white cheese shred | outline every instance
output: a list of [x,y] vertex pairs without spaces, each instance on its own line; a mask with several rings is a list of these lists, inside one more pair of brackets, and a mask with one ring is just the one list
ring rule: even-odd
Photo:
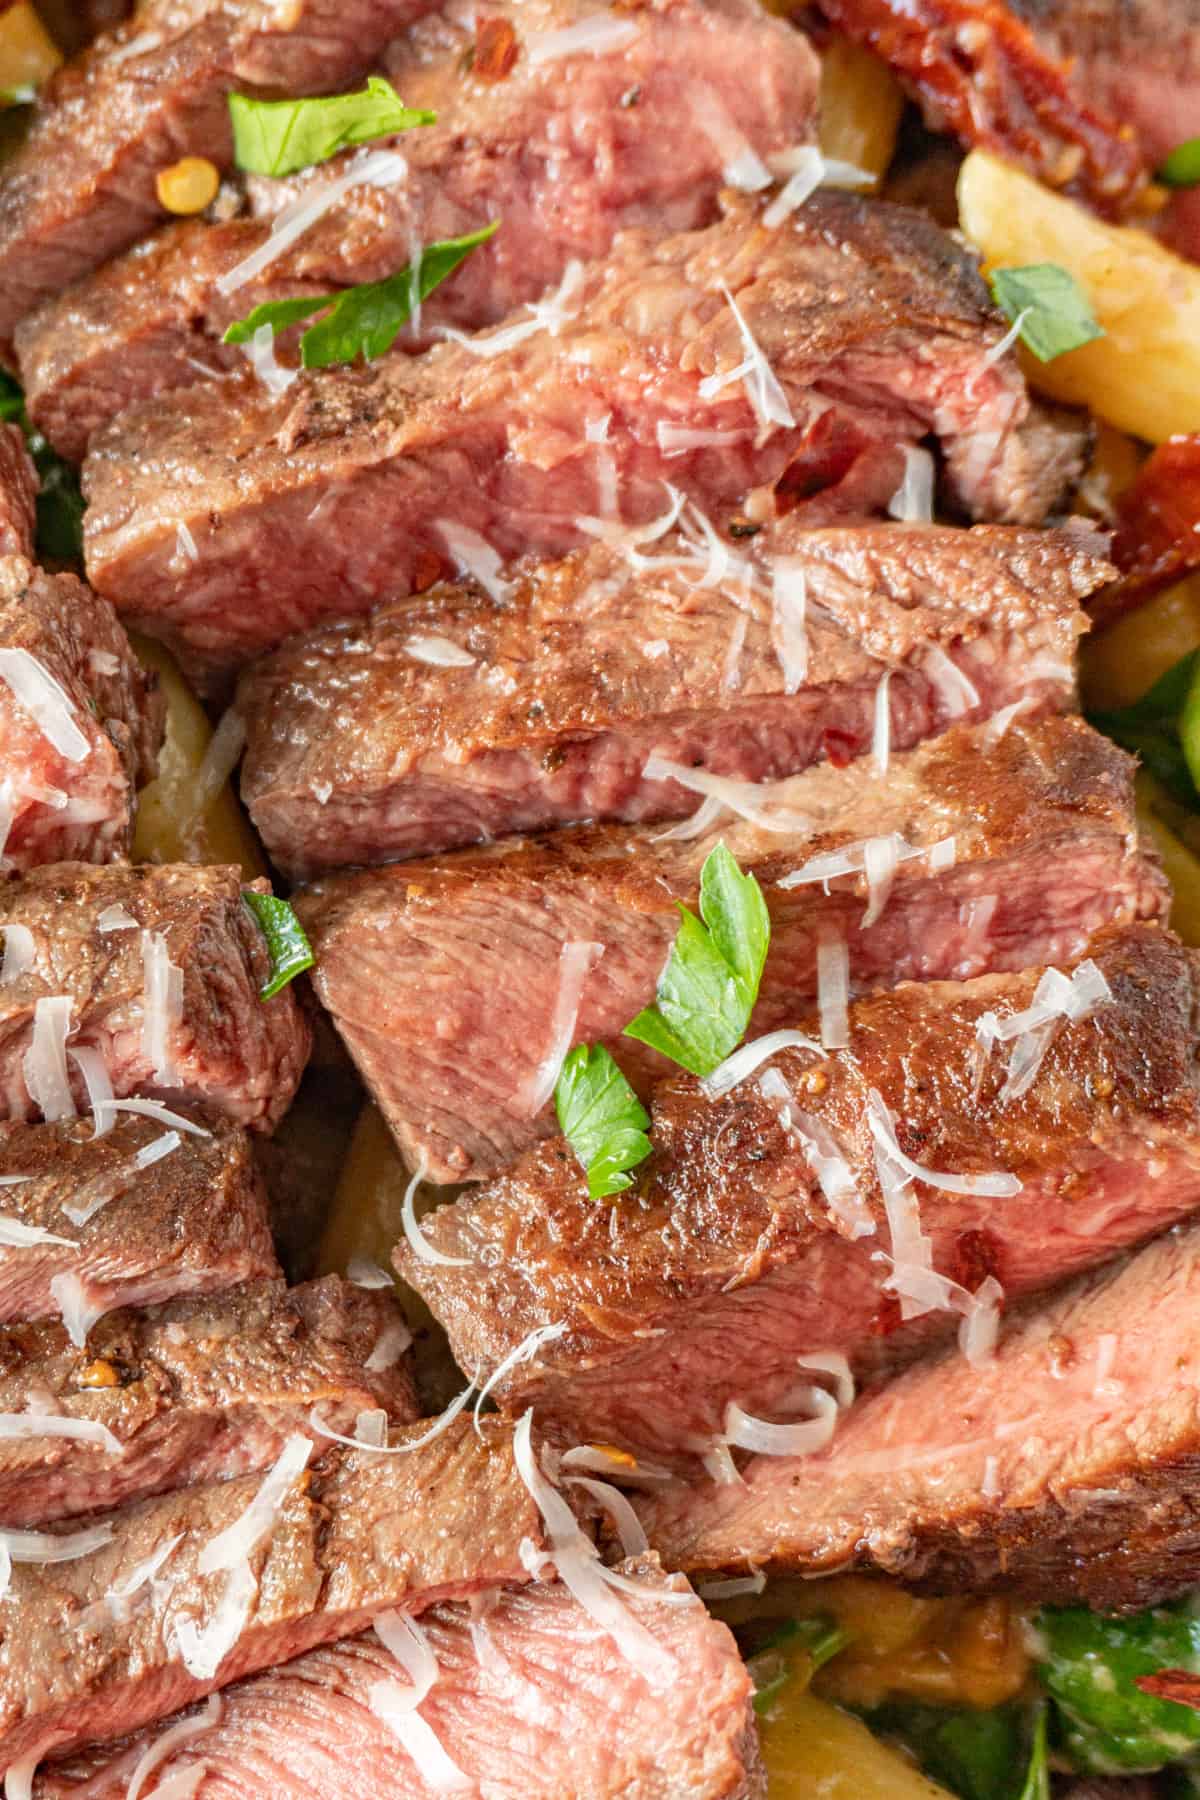
[[422,1782],[437,1791],[453,1792],[476,1787],[476,1783],[451,1757],[430,1724],[420,1714],[419,1709],[440,1678],[436,1656],[420,1624],[398,1612],[381,1615],[372,1621],[375,1634],[407,1675],[410,1686],[404,1687],[393,1681],[377,1681],[368,1688],[367,1700],[370,1710],[389,1728],[413,1763]]
[[[170,1758],[179,1746],[211,1730],[222,1719],[223,1703],[219,1693],[208,1696],[204,1709],[198,1714],[180,1721],[163,1732],[145,1751],[132,1772],[124,1800],[139,1800],[151,1775]],[[155,1782],[154,1795],[162,1796],[163,1784]]]
[[846,1049],[850,1037],[848,1012],[849,992],[849,954],[845,937],[840,933],[824,927],[818,934],[817,957],[818,1006],[821,1031],[821,1043],[826,1050]]
[[126,1448],[110,1429],[97,1420],[53,1414],[27,1413],[20,1414],[0,1413],[0,1441],[22,1441],[49,1438],[68,1440],[102,1450],[108,1455],[123,1456]]
[[807,679],[809,659],[807,631],[807,576],[801,559],[783,557],[776,559],[772,580],[772,641],[784,678],[784,693],[790,695],[796,693]]
[[366,1443],[360,1438],[337,1433],[327,1425],[315,1407],[309,1412],[308,1425],[318,1436],[354,1449],[369,1449],[382,1454],[400,1455],[411,1453],[433,1441],[444,1432],[466,1406],[475,1390],[473,1382],[463,1390],[432,1423],[429,1429],[418,1438],[396,1445]]
[[775,1055],[786,1048],[803,1048],[821,1056],[823,1047],[810,1037],[791,1029],[780,1029],[749,1041],[736,1050],[701,1082],[702,1089],[710,1099],[719,1098],[733,1089]]
[[403,645],[406,654],[415,660],[430,666],[446,668],[463,668],[476,666],[476,659],[471,653],[444,636],[433,634],[412,636]]
[[706,770],[679,764],[653,752],[643,767],[643,779],[655,782],[671,781],[688,790],[702,795],[764,831],[779,834],[801,833],[811,830],[812,822],[809,818],[779,803],[779,794],[787,789],[789,783],[755,783],[713,774]]
[[564,1061],[573,1044],[584,986],[589,972],[604,954],[605,946],[599,942],[572,940],[563,944],[560,952],[558,980],[545,1053],[533,1071],[520,1084],[516,1097],[517,1106],[526,1117],[536,1117],[553,1096]]
[[565,1335],[568,1328],[565,1323],[552,1323],[534,1329],[497,1365],[479,1392],[473,1408],[473,1421],[477,1435],[482,1436],[480,1421],[481,1408],[491,1391],[514,1369],[523,1364],[533,1361],[540,1349],[547,1344],[557,1341]]
[[905,464],[904,475],[900,485],[889,501],[887,509],[889,516],[897,521],[909,523],[930,523],[933,518],[933,507],[935,472],[933,459],[929,451],[919,447],[901,446]]
[[62,686],[28,650],[8,647],[0,649],[0,678],[9,688],[17,702],[32,718],[43,736],[55,751],[71,764],[78,764],[89,756],[89,741],[76,722],[77,712]]
[[811,1386],[804,1395],[804,1403],[812,1409],[814,1416],[804,1421],[782,1424],[765,1421],[746,1412],[734,1401],[726,1407],[723,1434],[728,1445],[766,1456],[805,1456],[813,1454],[827,1446],[835,1433],[839,1409],[837,1399],[821,1388]]
[[419,1161],[406,1188],[402,1203],[401,1218],[403,1233],[410,1248],[418,1259],[426,1264],[451,1267],[465,1267],[470,1265],[471,1259],[452,1257],[440,1251],[428,1241],[421,1229],[415,1213],[415,1198],[418,1189],[427,1176],[424,1161]]
[[68,1073],[66,1048],[71,1029],[72,1001],[68,995],[40,997],[36,1003],[31,1041],[22,1063],[25,1084],[30,1098],[47,1123],[76,1117],[77,1113]]
[[143,928],[141,935],[143,982],[143,1014],[141,1047],[155,1082],[167,1087],[181,1085],[180,1077],[174,1062],[172,1044],[182,1022],[184,983],[183,970],[171,960],[165,934]]

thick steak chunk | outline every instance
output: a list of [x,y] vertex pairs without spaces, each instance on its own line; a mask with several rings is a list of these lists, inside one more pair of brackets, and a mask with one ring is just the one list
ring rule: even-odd
[[84,1354],[71,1344],[63,1328],[48,1322],[0,1328],[0,1413],[51,1412],[56,1418],[89,1421],[113,1433],[121,1452],[90,1442],[50,1435],[0,1441],[0,1525],[23,1528],[76,1514],[104,1511],[165,1491],[239,1476],[271,1465],[291,1430],[304,1430],[314,1406],[331,1429],[352,1435],[359,1412],[383,1407],[393,1424],[411,1424],[418,1412],[403,1350],[408,1334],[391,1295],[365,1292],[332,1277],[288,1292],[282,1282],[261,1282],[207,1297],[178,1299],[146,1311],[118,1311],[92,1330]]
[[11,1242],[0,1251],[0,1318],[5,1324],[56,1317],[66,1310],[87,1320],[116,1308],[150,1305],[183,1295],[213,1295],[244,1281],[277,1276],[278,1270],[268,1226],[266,1202],[248,1137],[240,1128],[219,1121],[202,1135],[178,1130],[173,1148],[165,1124],[146,1117],[120,1115],[109,1132],[96,1139],[91,1118],[51,1124],[0,1124],[0,1212],[19,1228],[8,1237],[25,1237],[27,1227],[53,1241]]
[[71,574],[47,575],[22,555],[0,556],[0,867],[20,874],[39,864],[69,859],[101,863],[126,857],[133,839],[136,788],[154,777],[163,730],[164,705],[156,677],[141,669],[112,607]]
[[[744,545],[671,534],[652,548],[649,574],[637,549],[601,544],[558,563],[519,566],[499,601],[469,583],[379,610],[367,622],[333,626],[292,640],[245,674],[238,701],[249,731],[242,794],[275,860],[297,876],[347,864],[379,862],[585,818],[632,820],[678,817],[696,809],[696,792],[643,774],[650,754],[756,783],[792,774],[824,756],[846,763],[872,745],[880,681],[888,674],[889,746],[900,751],[961,717],[982,717],[1019,701],[1069,704],[1080,601],[1110,576],[1093,540],[1064,532],[881,525],[808,531],[795,513]],[[457,650],[459,667],[419,660]]]
[[1194,1471],[1200,1448],[1200,1229],[1172,1232],[1110,1269],[1083,1280],[1005,1329],[995,1360],[977,1369],[953,1352],[915,1367],[850,1409],[828,1449],[807,1459],[755,1457],[736,1486],[675,1487],[641,1506],[648,1531],[670,1565],[703,1570],[745,1563],[817,1573],[869,1565],[948,1591],[1007,1587],[1042,1603],[1082,1601],[1103,1610],[1151,1605],[1195,1586],[1200,1576]]
[[33,556],[36,515],[36,500],[39,483],[36,469],[27,451],[23,432],[17,424],[0,424],[0,557]]
[[[231,1584],[226,1572],[202,1573],[197,1564],[206,1544],[244,1515],[262,1483],[252,1476],[158,1497],[109,1516],[110,1542],[76,1560],[18,1567],[0,1607],[0,1761],[7,1765],[33,1753],[115,1737],[177,1710],[219,1686],[368,1627],[376,1615],[398,1608],[412,1615],[442,1600],[464,1600],[479,1590],[527,1580],[519,1549],[524,1538],[542,1547],[540,1516],[517,1472],[509,1430],[490,1421],[482,1441],[461,1417],[432,1442],[404,1456],[358,1451],[328,1457],[288,1485],[266,1534],[249,1557],[254,1584],[235,1640],[214,1674],[189,1674],[182,1652],[193,1655],[188,1628],[222,1630],[221,1603]],[[104,1598],[176,1539],[137,1608],[115,1607]],[[391,1434],[392,1445],[422,1436],[427,1425]]]
[[0,989],[0,1109],[7,1117],[30,1118],[49,1109],[59,1116],[72,1108],[67,1080],[78,1102],[84,1093],[83,1073],[71,1062],[56,1070],[58,1032],[48,1003],[43,1009],[44,1055],[25,1060],[33,1045],[38,1003],[67,996],[70,1003],[68,1046],[99,1051],[114,1092],[198,1105],[258,1130],[271,1130],[288,1107],[311,1047],[309,1029],[289,988],[265,1002],[258,992],[268,979],[269,959],[264,937],[241,897],[244,883],[238,869],[187,865],[90,868],[77,862],[43,867],[0,889],[0,931],[22,930],[29,963]]
[[94,584],[153,632],[181,646],[197,665],[223,670],[305,626],[428,586],[438,573],[534,553],[560,557],[588,540],[583,514],[639,526],[662,515],[667,482],[719,517],[822,445],[820,478],[806,467],[801,486],[830,485],[828,444],[838,438],[844,504],[858,516],[885,508],[906,469],[904,452],[932,432],[941,444],[948,490],[972,517],[1038,523],[1078,464],[1082,436],[1033,412],[1016,359],[992,356],[1004,332],[970,256],[919,214],[826,192],[775,231],[763,224],[764,203],[732,195],[724,220],[702,231],[661,238],[628,231],[607,260],[587,265],[572,299],[485,337],[359,370],[316,371],[276,400],[250,378],[135,406],[95,441],[85,469],[88,565]]
[[532,1150],[510,1174],[426,1218],[425,1235],[443,1254],[470,1259],[466,1269],[423,1262],[402,1242],[394,1259],[448,1329],[459,1366],[491,1372],[534,1328],[559,1323],[568,1329],[500,1378],[498,1395],[508,1407],[536,1404],[539,1424],[563,1441],[595,1440],[665,1453],[709,1448],[734,1400],[756,1415],[786,1402],[805,1352],[838,1352],[863,1371],[955,1326],[949,1303],[898,1302],[891,1285],[893,1254],[907,1294],[916,1257],[889,1222],[871,1130],[872,1089],[890,1109],[901,1150],[938,1175],[1019,1181],[1015,1195],[955,1194],[921,1181],[915,1193],[933,1270],[971,1294],[993,1276],[1010,1299],[1091,1266],[1200,1207],[1200,1082],[1196,1059],[1196,966],[1190,954],[1156,925],[1114,931],[1094,951],[1114,998],[1053,1036],[1028,1091],[1001,1104],[1009,1047],[978,1059],[976,1025],[985,1012],[1007,1017],[1031,1006],[1039,972],[902,988],[851,1006],[848,1050],[830,1055],[790,1047],[716,1100],[690,1077],[660,1087],[654,1104],[653,1154],[632,1194],[602,1206],[590,1200],[577,1158],[561,1138]]
[[661,232],[696,228],[712,221],[724,170],[749,152],[762,161],[811,137],[818,65],[805,36],[746,0],[658,0],[625,16],[625,42],[606,55],[585,47],[552,55],[555,34],[607,17],[592,0],[499,0],[474,22],[442,15],[426,18],[388,49],[382,67],[407,103],[437,112],[438,124],[397,139],[409,173],[385,188],[362,184],[346,193],[291,249],[230,290],[234,270],[267,241],[275,211],[345,175],[355,152],[298,178],[249,183],[250,215],[218,226],[198,220],[172,225],[40,308],[19,328],[18,353],[32,416],[63,455],[80,458],[92,433],[132,403],[240,365],[243,353],[220,342],[226,327],[264,301],[383,279],[409,263],[415,246],[468,234],[500,218],[504,229],[425,302],[402,347],[420,348],[444,325],[471,331],[494,322],[558,285],[570,260],[605,255],[619,229],[648,223]]
[[[771,912],[772,944],[751,1036],[786,1026],[817,996],[816,949],[823,933],[845,940],[853,988],[972,976],[1078,959],[1097,929],[1165,912],[1166,883],[1138,848],[1129,760],[1076,717],[1013,723],[996,743],[991,726],[957,728],[892,760],[883,775],[866,759],[842,769],[826,764],[756,795],[764,816],[797,821],[777,832],[727,813],[693,839],[666,841],[656,829],[594,826],[324,881],[296,901],[319,957],[315,985],[410,1161],[441,1182],[484,1178],[512,1162],[536,1137],[556,1129],[551,1105],[535,1113],[529,1097],[553,1044],[562,950],[572,942],[603,946],[580,992],[571,1042],[605,1042],[643,1093],[671,1069],[665,1060],[619,1033],[650,1002],[678,925],[677,900],[696,910],[701,865],[719,840],[759,879]],[[864,843],[895,835],[913,855],[899,864],[883,911],[866,925],[872,894],[862,869]],[[807,862],[847,850],[860,869],[823,881],[781,886]]]
[[[621,1565],[622,1573],[647,1586],[647,1597],[630,1599],[630,1610],[678,1665],[668,1695],[653,1689],[558,1583],[498,1592],[478,1618],[461,1603],[434,1607],[420,1620],[438,1664],[438,1681],[418,1711],[475,1792],[500,1800],[747,1800],[764,1793],[748,1674],[727,1628],[708,1616],[701,1604],[664,1604],[658,1561],[651,1557]],[[196,1800],[261,1800],[265,1783],[284,1799],[357,1800],[364,1794],[431,1800],[447,1790],[415,1765],[370,1704],[372,1686],[398,1680],[397,1664],[372,1633],[322,1649],[225,1691],[220,1721],[157,1764],[156,1780],[203,1770]],[[157,1734],[147,1730],[129,1743],[88,1751],[44,1769],[34,1791],[38,1800],[122,1800],[131,1771]]]
[[187,154],[203,155],[224,169],[233,161],[227,93],[258,90],[299,95],[336,91],[370,66],[381,47],[425,9],[422,0],[301,0],[282,6],[267,0],[146,0],[135,18],[100,39],[57,74],[39,99],[33,125],[0,182],[0,341],[10,339],[17,322],[35,305],[129,245],[166,217],[156,193],[156,175]]

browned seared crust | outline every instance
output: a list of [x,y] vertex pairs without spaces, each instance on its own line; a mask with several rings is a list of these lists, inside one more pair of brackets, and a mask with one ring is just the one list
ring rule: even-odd
[[32,558],[38,485],[37,473],[26,448],[23,432],[17,424],[0,424],[0,557],[16,555]]

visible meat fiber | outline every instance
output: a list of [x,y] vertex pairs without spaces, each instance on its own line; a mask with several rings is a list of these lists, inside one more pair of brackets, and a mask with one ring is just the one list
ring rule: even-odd
[[[438,1679],[419,1711],[474,1791],[504,1800],[748,1800],[765,1792],[751,1704],[751,1681],[728,1629],[707,1615],[702,1605],[664,1604],[658,1561],[650,1557],[621,1565],[621,1572],[647,1587],[646,1597],[629,1600],[630,1610],[679,1666],[667,1696],[651,1687],[559,1583],[497,1593],[479,1616],[462,1605],[437,1606],[420,1621],[438,1663]],[[225,1691],[220,1721],[158,1763],[156,1779],[200,1773],[195,1800],[260,1800],[264,1792],[333,1800],[358,1800],[365,1794],[432,1800],[447,1790],[417,1769],[395,1735],[370,1707],[373,1684],[398,1679],[397,1664],[372,1633],[319,1651]],[[130,1773],[157,1735],[146,1731],[127,1744],[87,1752],[44,1769],[34,1789],[37,1800],[122,1800]]]
[[246,1134],[232,1125],[217,1122],[204,1136],[178,1131],[179,1144],[171,1150],[164,1125],[149,1118],[121,1114],[106,1135],[96,1138],[92,1119],[48,1124],[0,1124],[0,1210],[5,1220],[64,1241],[5,1244],[0,1251],[0,1318],[5,1324],[57,1317],[63,1310],[62,1281],[78,1288],[82,1308],[93,1318],[116,1308],[150,1305],[184,1295],[211,1295],[245,1282],[279,1274],[268,1226],[266,1201]]
[[[45,574],[22,555],[0,556],[0,869],[20,873],[42,863],[71,859],[100,863],[126,857],[133,839],[136,788],[154,777],[166,712],[156,677],[141,669],[112,607],[73,576]],[[40,717],[28,710],[24,682],[33,678]]]
[[354,188],[261,274],[222,292],[236,267],[265,243],[278,208],[345,175],[357,152],[294,179],[249,183],[249,215],[217,226],[201,220],[171,225],[37,311],[18,331],[18,352],[31,415],[63,455],[80,458],[92,434],[130,404],[241,364],[242,352],[220,342],[225,328],[264,301],[383,279],[409,263],[415,246],[466,235],[500,218],[504,229],[428,299],[401,347],[419,348],[443,326],[472,330],[492,323],[558,285],[570,259],[604,256],[620,228],[650,224],[658,232],[692,229],[712,221],[724,170],[749,152],[761,161],[811,137],[819,67],[805,37],[748,0],[657,0],[625,15],[630,40],[614,52],[541,55],[555,34],[610,17],[590,0],[498,0],[474,21],[429,16],[389,47],[382,68],[408,104],[436,112],[439,123],[396,140],[409,172],[389,186]]
[[37,493],[39,484],[36,470],[26,448],[23,432],[17,424],[0,424],[0,557],[33,556]]
[[[915,1192],[933,1269],[971,1294],[993,1276],[1010,1300],[1096,1264],[1200,1207],[1200,1078],[1196,1062],[1197,968],[1191,954],[1155,925],[1109,933],[1093,950],[1114,998],[1053,1036],[1028,1091],[1001,1104],[1008,1060],[1005,1045],[980,1060],[975,1027],[986,1012],[1006,1017],[1030,1006],[1039,972],[901,988],[850,1006],[848,1050],[838,1055],[791,1047],[717,1100],[689,1077],[659,1087],[653,1111],[653,1153],[631,1194],[604,1207],[590,1200],[578,1161],[561,1138],[532,1150],[506,1177],[425,1217],[423,1233],[442,1255],[469,1259],[467,1268],[424,1262],[402,1242],[394,1261],[447,1328],[459,1366],[491,1374],[534,1328],[559,1323],[567,1331],[506,1371],[494,1391],[507,1407],[536,1404],[539,1425],[561,1441],[599,1441],[672,1454],[710,1449],[731,1400],[755,1414],[788,1407],[805,1353],[838,1352],[864,1373],[957,1326],[957,1315],[913,1300],[906,1324],[892,1286],[892,1254],[900,1259],[902,1289],[915,1259],[889,1225],[871,1136],[870,1093],[876,1089],[893,1114],[900,1147],[926,1169],[961,1177],[1006,1176],[1022,1184],[1012,1196],[957,1195],[922,1181]],[[798,1027],[815,1037],[818,1022],[802,1014]]]
[[954,1353],[919,1365],[850,1409],[828,1449],[810,1458],[754,1458],[736,1486],[676,1487],[640,1504],[646,1526],[669,1565],[693,1570],[762,1565],[814,1574],[868,1565],[947,1592],[1007,1588],[1042,1603],[1081,1601],[1103,1611],[1154,1604],[1194,1587],[1200,1577],[1194,1476],[1200,1436],[1200,1228],[1169,1233],[1107,1271],[1089,1277],[1005,1329],[995,1360],[975,1369]]
[[[178,1299],[145,1312],[123,1311],[110,1315],[89,1334],[86,1354],[81,1354],[58,1324],[10,1325],[0,1330],[0,1412],[11,1415],[34,1409],[107,1428],[119,1443],[119,1453],[86,1441],[47,1435],[0,1441],[0,1526],[27,1527],[78,1514],[106,1511],[150,1495],[242,1475],[271,1465],[291,1430],[305,1430],[313,1407],[333,1430],[352,1435],[359,1412],[383,1408],[393,1425],[412,1423],[418,1413],[403,1351],[407,1336],[396,1302],[389,1294],[363,1292],[332,1278],[287,1292],[282,1281],[249,1284],[228,1293]],[[382,1368],[368,1361],[377,1350]]]
[[[241,1517],[262,1485],[257,1475],[172,1493],[111,1514],[112,1541],[75,1561],[17,1567],[0,1606],[0,1763],[124,1734],[191,1703],[219,1686],[367,1628],[378,1615],[399,1608],[409,1615],[502,1584],[520,1585],[528,1578],[519,1552],[523,1540],[542,1548],[540,1516],[516,1469],[510,1432],[491,1420],[478,1438],[469,1419],[458,1419],[436,1439],[404,1456],[362,1450],[329,1457],[289,1484],[265,1536],[249,1558],[255,1586],[239,1631],[215,1676],[189,1674],[179,1640],[182,1627],[223,1629],[227,1573],[201,1574],[197,1562],[206,1544]],[[174,1541],[136,1609],[112,1606],[107,1596]],[[393,1446],[420,1437],[428,1427],[415,1426],[390,1436]]]
[[[888,675],[889,744],[899,752],[960,718],[983,717],[1012,704],[1070,703],[1074,646],[1084,622],[1078,604],[1111,573],[1091,535],[899,525],[809,530],[797,512],[763,530],[747,550],[736,539],[698,540],[694,527],[647,548],[648,571],[637,549],[601,543],[560,563],[521,565],[497,599],[468,583],[295,639],[245,674],[238,699],[249,737],[241,793],[275,860],[294,875],[418,854],[580,819],[635,821],[683,816],[699,804],[695,791],[644,775],[649,755],[754,783],[791,775],[823,757],[847,763],[872,746],[881,679]],[[422,660],[456,653],[458,666]]]
[[230,90],[304,95],[336,91],[370,66],[379,49],[425,9],[424,0],[300,0],[282,7],[267,0],[146,0],[135,17],[103,37],[60,71],[40,95],[32,126],[5,170],[0,192],[0,341],[9,339],[23,314],[128,245],[166,217],[156,192],[156,175],[187,154],[201,154],[224,169],[233,161],[227,98]]
[[97,869],[66,862],[36,869],[23,880],[0,888],[0,932],[19,927],[32,936],[30,965],[0,987],[0,1113],[17,1118],[34,1117],[43,1107],[30,1087],[31,1077],[44,1103],[71,1109],[61,1090],[69,1077],[75,1104],[83,1104],[83,1072],[72,1061],[60,1082],[39,1058],[29,1063],[39,1001],[70,998],[69,1049],[99,1051],[116,1096],[154,1096],[170,1104],[196,1104],[258,1130],[271,1130],[288,1107],[308,1057],[311,1033],[289,988],[265,1002],[259,997],[271,966],[264,937],[241,898],[244,885],[239,869],[182,865]]
[[[853,989],[1076,961],[1099,928],[1165,913],[1166,883],[1138,849],[1129,760],[1076,717],[1015,723],[993,744],[994,727],[957,727],[916,750],[895,756],[883,776],[866,759],[842,769],[830,764],[761,792],[760,815],[801,822],[777,832],[727,815],[688,841],[665,841],[656,829],[585,826],[550,838],[506,840],[484,849],[326,880],[296,900],[317,954],[316,987],[410,1161],[440,1182],[483,1178],[504,1167],[554,1125],[552,1106],[531,1117],[527,1096],[551,1044],[562,950],[571,941],[604,946],[581,991],[571,1042],[605,1042],[643,1093],[671,1067],[619,1033],[649,1003],[678,925],[677,901],[696,909],[702,861],[719,840],[761,883],[771,915],[771,949],[750,1036],[788,1026],[817,996],[816,953],[822,933],[844,939]],[[867,926],[870,888],[861,871],[785,889],[780,883],[810,859],[888,839],[892,833],[916,854],[899,866],[882,913]],[[929,861],[936,844],[955,860],[947,869]]]
[[[194,390],[133,408],[95,441],[85,469],[88,565],[94,583],[132,617],[183,649],[196,667],[220,672],[299,629],[429,585],[440,573],[526,553],[560,557],[588,540],[580,515],[608,514],[610,524],[640,525],[663,515],[665,481],[720,515],[760,485],[777,483],[801,450],[842,431],[858,447],[844,504],[858,516],[883,511],[902,479],[906,451],[932,431],[942,447],[948,491],[971,516],[1039,523],[1079,460],[1083,436],[1033,411],[1015,358],[992,356],[1004,332],[970,256],[918,214],[826,192],[776,232],[762,224],[762,204],[734,196],[721,223],[660,240],[643,231],[625,233],[610,257],[585,269],[576,295],[542,317],[542,328],[489,354],[486,336],[355,371],[317,371],[275,401],[255,382]],[[677,447],[671,431],[721,433]],[[179,554],[179,526],[187,526],[197,554]],[[763,357],[743,379],[749,339]]]

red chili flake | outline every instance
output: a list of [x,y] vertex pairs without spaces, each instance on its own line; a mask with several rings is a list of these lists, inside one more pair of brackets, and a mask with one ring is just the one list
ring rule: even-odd
[[518,59],[519,49],[515,32],[509,19],[498,16],[477,18],[472,73],[481,80],[498,81],[508,76]]

